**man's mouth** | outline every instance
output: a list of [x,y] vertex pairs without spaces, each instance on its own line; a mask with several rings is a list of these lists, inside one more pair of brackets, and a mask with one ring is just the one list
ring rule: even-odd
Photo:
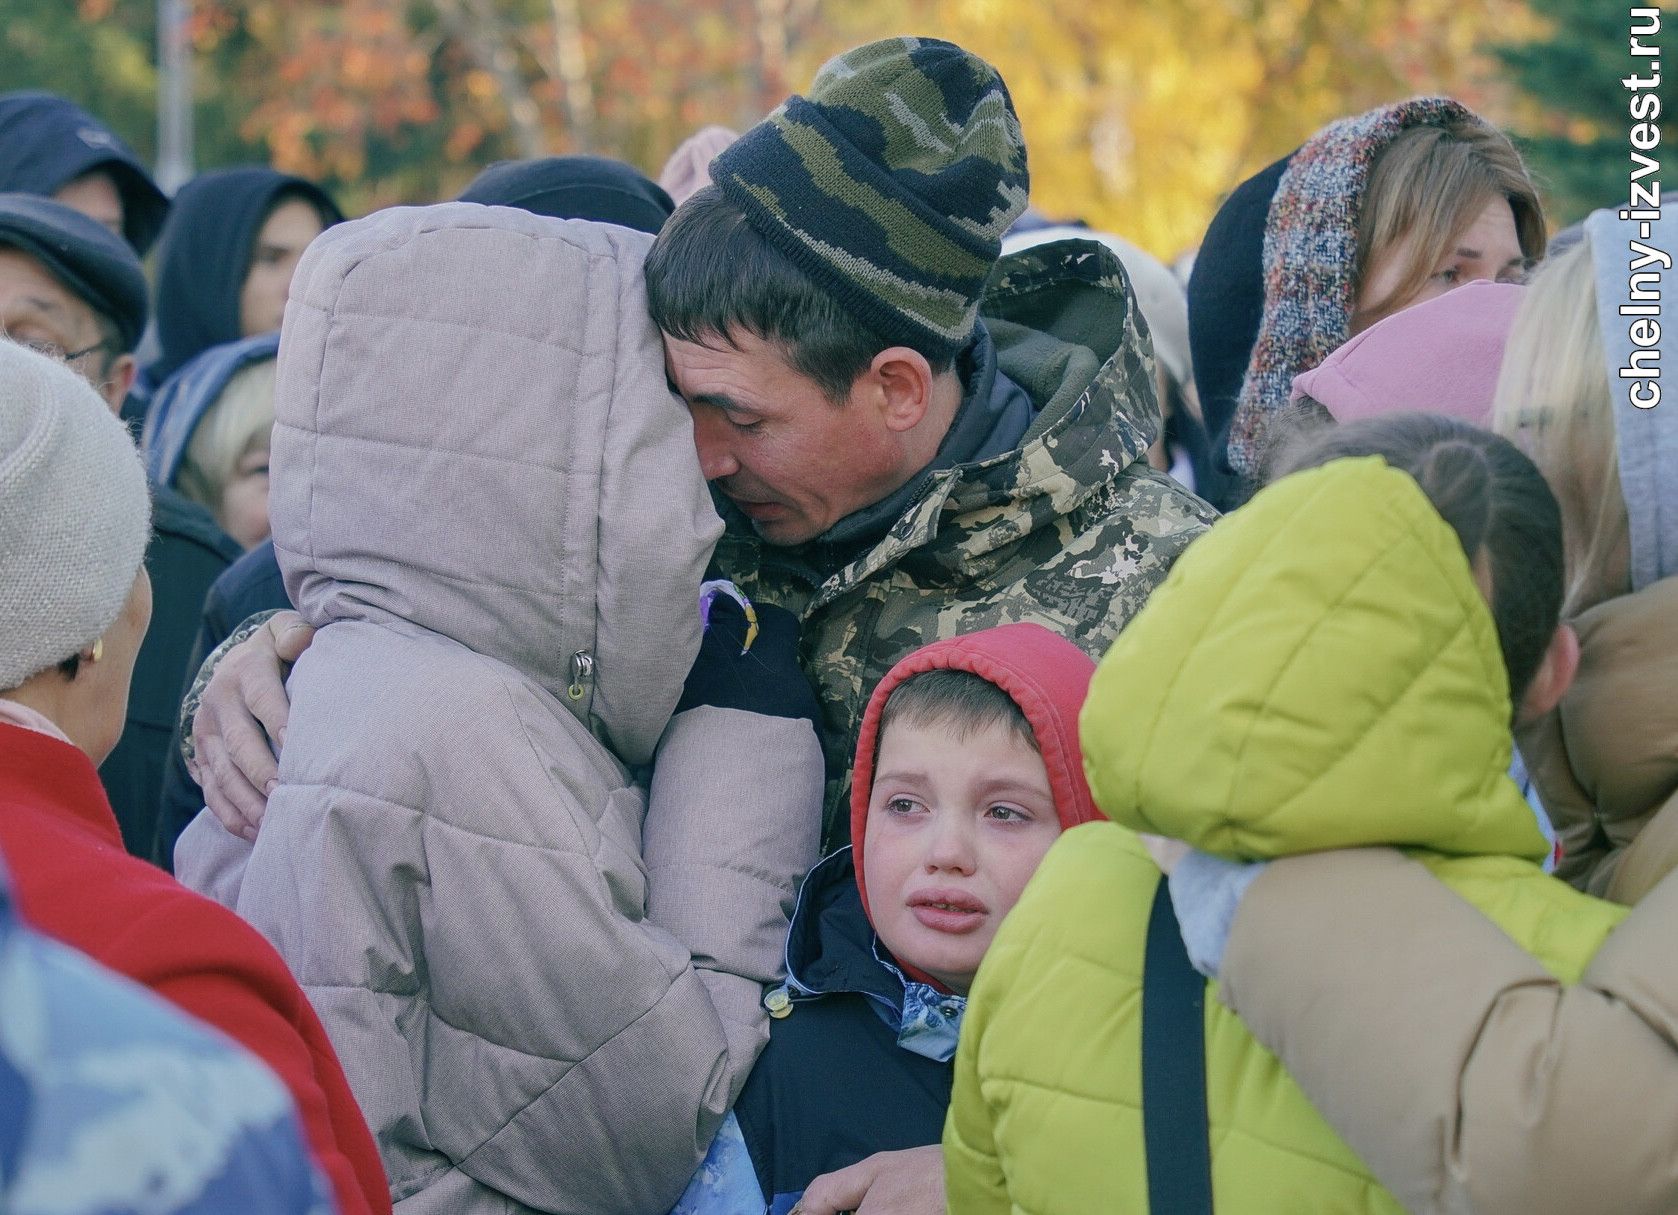
[[758,500],[739,496],[725,489],[724,493],[736,507],[753,520],[762,521],[779,517],[786,512],[786,507],[772,500]]

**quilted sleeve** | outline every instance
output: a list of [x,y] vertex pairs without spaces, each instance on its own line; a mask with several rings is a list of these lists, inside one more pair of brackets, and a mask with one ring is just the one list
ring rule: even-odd
[[787,928],[799,880],[817,860],[823,793],[823,754],[809,722],[703,705],[673,717],[657,753],[643,835],[648,922],[671,935],[691,954],[693,970],[709,995],[728,1040],[727,1102],[731,1106],[768,1039],[767,1016],[761,1004],[762,988],[783,976]]
[[1521,1210],[1539,1215],[1587,1210],[1658,1213],[1678,1209],[1678,1160],[1669,1131],[1678,1119],[1678,948],[1670,928],[1678,914],[1678,876],[1666,878],[1609,937],[1578,984],[1564,986],[1479,912],[1418,865],[1384,849],[1320,854],[1277,861],[1250,887],[1237,915],[1224,962],[1223,997],[1264,1045],[1275,1051],[1323,1115],[1407,1209],[1422,1212]]

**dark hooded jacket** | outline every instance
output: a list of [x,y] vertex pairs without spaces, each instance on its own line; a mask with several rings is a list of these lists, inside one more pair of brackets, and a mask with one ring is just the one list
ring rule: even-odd
[[144,370],[144,385],[136,390],[148,396],[191,359],[208,348],[241,338],[240,297],[257,237],[270,212],[285,198],[298,197],[312,204],[327,227],[342,220],[341,210],[321,188],[306,180],[258,165],[207,172],[187,183],[177,195],[160,244],[155,311],[161,356]]
[[530,213],[564,219],[583,219],[623,226],[656,235],[675,208],[669,196],[661,187],[627,164],[608,158],[578,155],[500,162],[482,171],[460,196],[460,201],[519,208]]
[[[785,982],[764,999],[772,1017],[770,1040],[734,1108],[735,1126],[726,1126],[677,1211],[697,1215],[736,1210],[760,1200],[775,1212],[787,1211],[814,1178],[879,1153],[938,1143],[951,1093],[954,1055],[966,999],[916,976],[887,952],[871,925],[852,847],[846,847],[820,861],[804,880],[788,933]],[[880,714],[891,693],[909,677],[934,669],[968,670],[1006,690],[1025,713],[1043,757],[1063,830],[1099,818],[1084,780],[1077,719],[1095,664],[1079,648],[1036,624],[1005,625],[932,643],[903,660],[881,681],[871,697],[861,730],[852,796],[852,835],[858,857],[866,847],[866,824]],[[737,1155],[742,1140],[759,1193],[751,1193]]]
[[1270,204],[1292,153],[1245,180],[1230,194],[1213,219],[1201,243],[1187,288],[1191,355],[1214,476],[1202,485],[1197,474],[1197,491],[1222,511],[1239,504],[1238,482],[1228,462],[1226,443],[1263,313],[1264,297],[1262,254]]
[[109,174],[123,203],[125,238],[139,256],[145,256],[163,226],[170,203],[137,155],[105,125],[74,103],[47,92],[23,91],[0,95],[0,191],[52,196],[65,185],[92,171]]
[[98,769],[117,819],[126,849],[135,856],[150,857],[157,829],[161,792],[183,688],[194,668],[188,665],[194,638],[193,621],[201,614],[209,588],[240,554],[240,546],[219,528],[207,510],[166,486],[153,486],[153,533],[144,558],[153,593],[152,622],[141,645],[133,672],[124,729],[116,746]]

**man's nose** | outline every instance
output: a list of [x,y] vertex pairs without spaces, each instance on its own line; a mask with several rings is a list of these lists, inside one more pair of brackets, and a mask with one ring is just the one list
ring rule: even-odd
[[709,481],[727,478],[739,472],[739,465],[733,456],[729,444],[726,421],[720,416],[720,411],[706,406],[699,406],[691,410],[695,443],[703,476]]

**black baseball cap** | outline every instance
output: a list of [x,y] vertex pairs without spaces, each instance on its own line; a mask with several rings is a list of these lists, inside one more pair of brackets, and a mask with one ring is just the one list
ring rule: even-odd
[[127,242],[84,214],[44,197],[30,194],[0,194],[0,247],[14,247],[40,262],[71,291],[116,326],[125,352],[133,350],[148,320],[148,288],[138,257]]

